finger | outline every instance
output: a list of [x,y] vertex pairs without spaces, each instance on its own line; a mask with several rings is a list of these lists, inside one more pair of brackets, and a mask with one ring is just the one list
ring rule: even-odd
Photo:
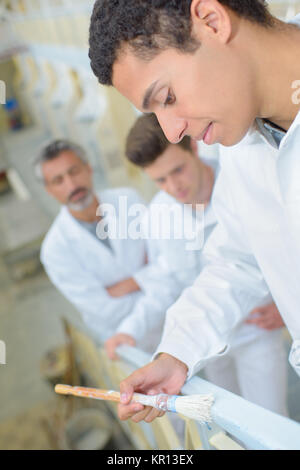
[[143,384],[144,380],[144,375],[143,368],[139,369],[133,373],[128,377],[120,383],[120,387],[121,401],[122,404],[128,404],[132,398],[133,392],[139,388]]
[[251,314],[246,318],[245,323],[250,324],[257,324],[257,320],[258,321],[262,318],[263,314],[263,312],[258,310],[251,312]]
[[112,359],[111,354],[111,350],[110,343],[108,342],[106,342],[104,346],[105,347],[105,351],[107,355],[110,358],[108,359]]
[[121,421],[122,420],[126,420],[130,418],[140,412],[144,409],[144,406],[142,404],[134,403],[136,404],[125,405],[119,404],[118,407],[118,415]]
[[151,413],[153,409],[152,407],[146,406],[145,405],[144,410],[143,410],[139,412],[134,415],[133,415],[131,419],[136,423],[137,423],[143,420],[147,421],[147,418]]
[[154,408],[151,409],[151,410],[145,418],[145,422],[150,423],[155,419],[160,416],[162,412],[161,411]]
[[275,326],[273,321],[269,319],[264,319],[266,320],[263,320],[259,322],[258,322],[257,326],[263,329],[273,329]]
[[112,341],[107,341],[105,344],[105,349],[108,356],[111,360],[115,360],[117,357],[115,353],[115,343]]
[[262,307],[258,307],[254,309],[250,312],[249,316],[250,314],[250,316],[255,315],[260,315],[262,313],[263,309]]
[[248,324],[253,324],[257,325],[260,320],[260,318],[249,318],[244,322]]
[[278,328],[279,326],[276,321],[275,321],[272,319],[268,320],[270,321],[265,322],[264,327],[265,329],[269,330],[273,330]]
[[116,360],[120,358],[119,357],[116,352],[116,347],[114,344],[111,349],[111,358],[112,360]]
[[147,395],[156,395],[162,393],[162,390],[156,388],[152,388],[148,390]]

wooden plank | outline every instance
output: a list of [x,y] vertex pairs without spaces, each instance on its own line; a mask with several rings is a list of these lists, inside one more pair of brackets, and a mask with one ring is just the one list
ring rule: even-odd
[[209,439],[210,444],[218,450],[246,450],[238,444],[236,442],[223,432],[218,432],[220,433],[217,433]]

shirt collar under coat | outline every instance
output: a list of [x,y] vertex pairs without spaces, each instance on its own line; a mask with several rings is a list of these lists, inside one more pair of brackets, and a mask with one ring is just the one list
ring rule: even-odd
[[[68,207],[65,205],[61,207],[59,215],[60,219],[60,223],[63,228],[64,233],[68,239],[77,240],[82,239],[82,231],[85,230],[88,235],[94,238],[92,234],[86,229],[73,217],[69,211]],[[102,193],[97,191],[95,193],[98,199],[100,204]]]
[[[269,129],[264,124],[263,120],[259,118],[256,119],[253,125],[246,135],[245,139],[245,143],[250,143],[253,138],[255,141],[258,135],[266,142],[277,151],[282,149],[287,145],[289,140],[294,138],[295,131],[300,124],[300,110],[297,115],[292,124],[288,130],[283,136],[279,146],[276,141]],[[275,152],[278,157],[279,152]]]

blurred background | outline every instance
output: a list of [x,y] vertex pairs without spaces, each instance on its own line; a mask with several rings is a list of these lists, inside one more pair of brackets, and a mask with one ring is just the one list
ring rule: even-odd
[[[70,337],[67,320],[80,322],[77,312],[49,282],[39,263],[40,244],[59,208],[33,176],[32,162],[42,145],[54,138],[67,138],[81,144],[86,150],[94,170],[95,184],[98,188],[125,186],[134,186],[148,202],[156,190],[150,180],[124,159],[124,147],[126,135],[137,114],[136,110],[113,89],[100,86],[90,69],[88,55],[88,32],[90,16],[94,1],[88,0],[0,0],[0,338],[6,364],[0,364],[0,449],[38,449],[71,448],[64,432],[58,438],[54,430],[60,427],[59,421],[65,406],[54,397],[52,384],[58,379],[78,374],[70,348]],[[300,11],[300,1],[269,1],[272,12],[282,19],[290,19]],[[300,411],[296,401],[300,391],[296,378],[290,369],[289,384],[289,404],[291,417],[300,421]],[[131,448],[115,422],[109,436],[111,446],[117,448]],[[217,149],[199,144],[200,151],[207,157],[213,156]],[[89,418],[89,405],[85,406],[81,421]],[[101,439],[94,435],[95,446],[101,447]],[[99,408],[99,422],[107,424]],[[103,446],[107,445],[108,437],[103,436]]]

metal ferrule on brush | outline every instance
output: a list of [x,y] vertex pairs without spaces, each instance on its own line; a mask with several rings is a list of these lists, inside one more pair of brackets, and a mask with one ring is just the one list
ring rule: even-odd
[[175,404],[178,397],[177,395],[160,394],[156,396],[156,408],[162,411],[166,411],[177,412]]

